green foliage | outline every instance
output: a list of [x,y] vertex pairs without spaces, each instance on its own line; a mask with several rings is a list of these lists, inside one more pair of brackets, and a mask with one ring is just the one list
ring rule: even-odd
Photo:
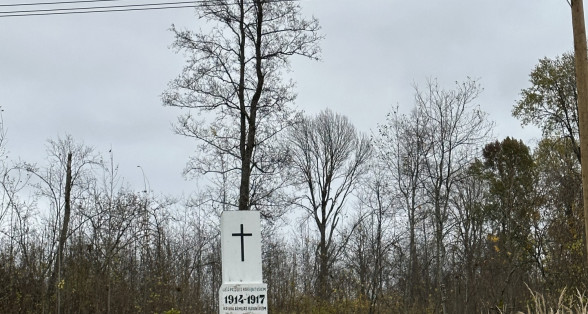
[[177,309],[171,308],[170,310],[166,311],[165,311],[161,314],[181,314],[181,311]]
[[489,302],[493,307],[496,303],[499,308],[521,308],[524,304],[524,282],[531,280],[533,273],[533,262],[536,249],[534,239],[533,228],[539,219],[538,205],[535,188],[537,180],[536,167],[529,148],[521,141],[507,137],[504,141],[490,143],[483,148],[484,166],[483,175],[488,185],[485,206],[485,219],[490,227],[487,237],[486,260],[483,269],[489,276],[489,284],[498,291],[494,294],[489,294]]
[[531,87],[521,90],[521,98],[516,104],[512,112],[513,116],[520,119],[524,125],[531,124],[535,125],[542,129],[544,135],[548,137],[567,138],[571,140],[572,147],[579,159],[579,150],[578,146],[579,138],[579,120],[577,106],[577,93],[576,89],[574,56],[570,53],[566,53],[561,56],[551,59],[545,58],[540,60],[539,63],[531,73],[530,78]]
[[483,153],[486,178],[489,184],[489,201],[487,205],[489,218],[494,222],[495,232],[504,235],[508,235],[508,239],[515,239],[523,242],[527,237],[532,220],[537,218],[536,210],[533,197],[536,177],[534,161],[527,146],[522,142],[508,137],[501,142],[490,143],[483,149]]
[[543,265],[547,288],[554,290],[562,289],[564,285],[572,289],[585,290],[588,277],[585,270],[586,264],[583,236],[584,231],[582,205],[582,194],[580,165],[569,145],[570,139],[544,138],[539,144],[534,154],[538,170],[541,175],[537,189],[541,191],[542,203],[542,216],[546,237],[551,240],[543,244],[544,256]]

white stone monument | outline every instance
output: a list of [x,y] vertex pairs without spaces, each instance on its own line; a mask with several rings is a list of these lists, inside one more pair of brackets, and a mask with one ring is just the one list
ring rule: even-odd
[[261,227],[259,211],[224,211],[221,215],[221,243],[222,265],[222,285],[219,291],[219,314],[267,314],[267,285],[263,283],[261,256]]

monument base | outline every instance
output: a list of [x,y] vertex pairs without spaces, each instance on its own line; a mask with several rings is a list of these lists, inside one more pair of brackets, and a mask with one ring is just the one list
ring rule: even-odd
[[245,284],[237,283],[230,283],[226,284],[223,284],[219,290],[219,314],[268,314],[267,297],[267,284],[261,283],[249,283]]

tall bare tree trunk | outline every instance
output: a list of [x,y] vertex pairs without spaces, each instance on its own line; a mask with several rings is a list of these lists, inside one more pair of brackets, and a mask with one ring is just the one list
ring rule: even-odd
[[583,0],[572,0],[571,3],[575,58],[576,78],[578,97],[578,108],[580,119],[580,144],[581,160],[584,212],[585,234],[586,258],[588,258],[588,229],[588,137],[588,50],[587,46],[583,4]]
[[64,194],[64,212],[63,221],[60,232],[57,255],[53,271],[49,281],[48,292],[48,296],[49,300],[57,291],[56,313],[60,313],[60,296],[59,288],[56,289],[59,284],[61,272],[61,267],[63,263],[63,253],[67,236],[71,212],[71,200],[72,178],[72,153],[70,152],[67,156],[65,189]]
[[326,220],[319,226],[320,238],[319,247],[318,251],[319,257],[318,273],[317,278],[318,283],[317,284],[317,295],[320,301],[329,302],[330,291],[329,282],[329,258],[327,238],[326,232]]

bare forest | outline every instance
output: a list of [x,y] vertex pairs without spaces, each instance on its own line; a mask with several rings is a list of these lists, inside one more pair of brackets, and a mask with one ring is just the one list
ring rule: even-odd
[[320,59],[321,28],[317,19],[303,16],[298,1],[220,1],[198,8],[199,17],[210,22],[211,28],[201,32],[173,27],[175,52],[185,55],[186,67],[161,95],[163,104],[179,112],[174,131],[194,142],[195,154],[188,157],[184,175],[199,182],[198,190],[186,197],[164,195],[145,186],[132,186],[121,178],[114,151],[102,152],[72,135],[48,139],[44,163],[28,163],[25,156],[12,160],[8,157],[10,133],[0,132],[0,313],[218,313],[218,290],[221,284],[220,213],[226,210],[254,210],[262,212],[263,277],[268,286],[269,313],[492,313],[539,312],[542,308],[575,307],[588,289],[588,279],[580,162],[578,109],[573,54],[538,60],[511,113],[523,124],[539,126],[543,136],[536,144],[509,137],[497,139],[493,135],[494,124],[478,98],[484,89],[478,80],[468,78],[447,87],[434,78],[413,86],[413,102],[400,104],[365,133],[356,129],[349,118],[336,112],[336,103],[312,116],[296,109],[294,83],[285,78],[292,58]]

